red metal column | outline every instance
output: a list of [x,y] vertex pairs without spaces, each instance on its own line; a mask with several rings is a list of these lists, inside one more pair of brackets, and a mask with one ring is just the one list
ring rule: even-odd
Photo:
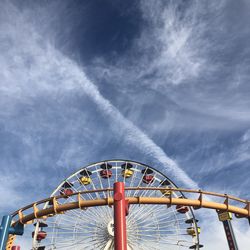
[[227,239],[229,248],[229,250],[238,250],[238,247],[231,222],[232,218],[232,214],[226,211],[227,212],[223,212],[218,210],[217,212],[218,214],[219,220],[223,222],[223,224]]
[[223,224],[227,239],[229,248],[229,250],[238,250],[238,247],[236,239],[234,233],[231,222],[230,220],[225,220],[227,221],[223,221]]
[[125,209],[126,205],[125,202],[125,198],[124,183],[122,182],[118,182],[114,183],[114,232],[115,250],[127,250],[127,244],[126,225],[126,218]]

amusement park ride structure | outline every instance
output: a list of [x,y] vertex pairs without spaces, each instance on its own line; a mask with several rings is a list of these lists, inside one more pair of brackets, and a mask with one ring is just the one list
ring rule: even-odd
[[0,230],[0,250],[20,250],[20,246],[14,246],[15,235],[23,235],[24,225],[33,224],[34,228],[32,235],[32,250],[72,249],[79,250],[86,249],[121,250],[150,249],[154,250],[167,249],[199,249],[203,247],[199,241],[200,228],[197,224],[198,220],[194,216],[193,210],[204,208],[217,210],[219,220],[223,222],[230,250],[238,249],[230,221],[232,212],[238,218],[250,218],[250,202],[225,194],[221,194],[199,190],[192,190],[179,188],[166,176],[154,168],[138,162],[127,160],[109,160],[92,164],[82,168],[63,181],[54,191],[49,198],[35,202],[18,210],[10,215],[4,216]]

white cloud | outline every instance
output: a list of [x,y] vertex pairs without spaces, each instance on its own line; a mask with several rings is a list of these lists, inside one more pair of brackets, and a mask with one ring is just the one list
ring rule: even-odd
[[[91,99],[98,109],[110,123],[111,130],[122,138],[122,142],[135,147],[150,158],[166,167],[172,177],[187,186],[197,187],[196,183],[170,158],[165,153],[149,136],[128,119],[108,100],[104,98],[98,89],[77,64],[63,55],[47,42],[46,38],[40,37],[34,26],[26,21],[20,13],[12,5],[8,5],[8,11],[4,15],[7,21],[1,22],[0,27],[1,41],[0,48],[1,52],[0,59],[1,70],[0,75],[0,102],[1,106],[0,115],[0,120],[3,124],[10,116],[15,115],[20,103],[25,103],[28,107],[32,105],[33,100],[43,95],[55,99],[66,93],[74,93],[83,91],[87,97]],[[116,79],[124,78],[122,84],[126,81],[132,83],[140,80],[141,85],[153,84],[153,88],[159,89],[165,95],[167,91],[179,105],[193,111],[216,116],[208,127],[216,127],[213,122],[219,116],[239,120],[249,120],[248,102],[239,103],[236,97],[230,105],[230,98],[226,101],[220,102],[220,98],[214,97],[196,88],[194,92],[187,92],[174,96],[171,88],[162,90],[159,86],[173,84],[178,86],[178,92],[181,87],[180,83],[193,79],[200,75],[207,66],[207,58],[203,58],[203,51],[208,48],[200,37],[204,29],[202,21],[199,25],[195,19],[189,19],[190,11],[182,18],[173,3],[166,8],[161,9],[157,1],[145,8],[145,15],[151,17],[153,28],[152,34],[153,38],[150,42],[151,37],[147,37],[146,30],[138,44],[145,46],[143,49],[155,52],[151,63],[149,58],[141,60],[141,67],[135,68],[135,73],[131,74],[127,71],[117,67],[105,69],[101,64],[102,74],[115,75]],[[203,223],[204,231],[203,242],[206,246],[205,249],[227,249],[222,228],[219,224],[209,221]],[[0,198],[6,203],[9,196],[13,197],[16,201],[24,197],[19,197],[17,193],[16,177],[6,177],[0,181],[3,183],[1,193],[6,194]],[[63,165],[72,154],[73,150],[84,151],[86,145],[76,143],[72,141],[63,151],[59,160],[59,164]],[[249,159],[249,132],[242,139],[242,144],[237,159]],[[235,226],[241,249],[247,249],[247,243],[249,236],[249,230],[243,232]],[[159,72],[148,81],[143,79],[148,72],[154,74],[154,70]],[[16,134],[21,138],[23,134],[13,130],[13,126],[6,126],[6,130]],[[161,123],[161,134],[169,122],[170,116],[167,116],[165,123]],[[32,145],[32,138],[23,138],[26,144]],[[185,124],[190,118],[185,119],[182,115],[179,121]],[[41,126],[51,126],[46,119]],[[158,124],[153,125],[155,131],[159,128]],[[195,127],[193,120],[188,123]],[[175,127],[173,118],[171,127]],[[149,4],[148,0],[141,3]],[[203,122],[208,123],[205,117]],[[216,8],[220,8],[215,4]]]
[[[27,22],[23,16],[10,3],[3,6],[9,10],[5,14],[6,20],[0,24],[1,38],[7,45],[0,45],[1,52],[0,65],[2,69],[0,76],[2,81],[1,88],[1,102],[2,108],[0,112],[0,118],[3,123],[13,115],[21,104],[32,107],[32,101],[42,96],[46,96],[55,100],[59,93],[66,93],[71,91],[75,93],[82,91],[89,98],[95,103],[99,110],[107,119],[111,121],[110,126],[112,131],[122,137],[123,141],[134,146],[148,157],[161,164],[168,171],[170,176],[183,183],[187,186],[197,187],[196,183],[171,159],[165,153],[159,146],[131,122],[124,117],[109,101],[103,97],[96,86],[87,77],[80,66],[62,54],[49,44],[45,37],[40,37],[36,29],[32,24]],[[50,128],[50,121],[41,119],[44,122],[36,128],[41,127]],[[11,125],[6,131],[17,133],[16,131],[12,131]],[[15,14],[15,19],[12,18]],[[31,126],[30,129],[35,129]],[[64,155],[67,155],[64,150]]]
[[20,197],[19,186],[21,184],[22,180],[19,174],[15,174],[9,175],[8,175],[4,174],[0,175],[0,184],[1,182],[0,189],[1,194],[0,199],[0,207],[1,211],[8,209],[16,209],[16,205],[22,198]]
[[189,6],[179,1],[171,1],[167,2],[161,1],[141,1],[141,8],[145,18],[149,24],[147,29],[144,30],[138,44],[139,48],[145,46],[146,49],[149,49],[156,54],[150,62],[144,73],[147,74],[151,71],[156,73],[159,78],[154,84],[160,85],[175,84],[179,84],[193,78],[197,77],[205,65],[207,65],[205,57],[203,57],[204,50],[206,49],[202,39],[201,38],[204,30],[203,23],[198,20],[197,16],[200,11],[196,2],[189,2]]
[[[225,13],[230,12],[232,7],[228,1],[211,1],[205,4],[200,1],[191,1],[186,4],[182,1],[157,1],[142,1],[142,8],[146,20],[151,24],[144,32],[139,43],[139,47],[146,43],[146,48],[153,48],[151,56],[154,59],[146,62],[146,66],[141,71],[141,76],[146,75],[152,72],[153,76],[144,82],[160,91],[170,98],[177,104],[189,113],[190,119],[197,119],[202,114],[202,122],[197,123],[206,129],[219,127],[234,128],[243,124],[249,124],[250,119],[248,94],[249,90],[248,86],[249,78],[249,64],[248,59],[243,57],[240,61],[235,61],[231,64],[231,58],[236,57],[237,51],[232,52],[231,46],[242,46],[238,40],[240,36],[247,40],[250,33],[232,30],[238,25],[237,22],[230,23],[232,31],[229,31],[228,21]],[[169,83],[176,84],[187,83],[191,86],[180,86],[175,88],[169,87]],[[249,52],[249,46],[240,49],[245,51],[247,56]],[[242,3],[241,8],[250,8]],[[242,13],[245,19],[245,13]]]
[[[250,124],[249,104],[249,64],[248,55],[250,51],[248,44],[242,45],[241,37],[248,41],[250,33],[246,30],[247,24],[242,24],[242,30],[235,29],[239,24],[228,19],[228,15],[232,14],[237,15],[228,1],[210,1],[206,3],[199,1],[147,1],[141,1],[141,10],[145,21],[142,32],[139,38],[135,39],[135,43],[130,52],[130,56],[126,56],[111,65],[107,62],[100,59],[94,62],[93,75],[110,82],[122,93],[128,93],[128,89],[135,85],[140,87],[145,94],[148,89],[156,90],[151,95],[165,95],[166,99],[170,99],[179,108],[175,109],[166,105],[165,110],[171,114],[164,120],[164,113],[161,123],[167,125],[170,118],[176,129],[203,130],[234,130]],[[138,110],[147,102],[139,101]],[[242,3],[239,8],[250,8]],[[246,12],[241,14],[247,19]],[[160,129],[159,134],[164,132]],[[236,52],[240,49],[241,53]]]
[[[216,154],[212,155],[201,164],[200,168],[200,172],[205,175],[208,174],[216,174],[222,170],[226,171],[236,167],[238,165],[242,165],[250,160],[250,143],[249,130],[247,130],[242,136],[234,140],[235,142],[233,146],[227,147],[223,145],[217,150]],[[206,152],[212,151],[214,146],[218,145],[219,142],[216,139],[213,143],[209,144],[205,143],[205,144],[200,146],[198,152],[194,152],[194,155],[204,150]],[[250,181],[246,176],[242,182],[238,184],[238,189],[240,189],[241,185],[245,184]]]

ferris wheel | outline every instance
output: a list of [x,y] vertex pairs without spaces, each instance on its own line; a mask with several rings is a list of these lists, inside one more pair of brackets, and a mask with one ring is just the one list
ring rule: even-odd
[[[113,187],[114,183],[124,183],[125,189],[125,197],[166,197],[185,198],[182,192],[170,190],[178,187],[166,176],[154,168],[138,162],[125,160],[109,160],[92,164],[81,168],[60,183],[56,189],[52,192],[51,197],[63,196],[63,198],[58,201],[59,205],[75,203],[79,199],[90,202],[102,199],[108,200],[112,197]],[[191,207],[180,205],[170,206],[158,204],[141,204],[130,204],[126,203],[126,227],[127,241],[126,245],[128,250],[143,250],[149,249],[156,250],[167,249],[171,250],[192,249],[199,249],[203,246],[199,242],[199,237],[200,229],[197,225],[198,220],[195,218]],[[34,225],[32,249],[41,250],[45,249],[50,250],[58,249],[65,250],[92,250],[96,249],[109,250],[115,249],[114,244],[114,206],[92,206],[87,208],[63,211],[54,216],[47,216],[43,218],[39,218],[35,221]],[[50,208],[55,205],[52,200],[46,202],[43,208],[45,210]],[[72,196],[75,192],[79,196]],[[153,188],[161,188],[158,190]]]

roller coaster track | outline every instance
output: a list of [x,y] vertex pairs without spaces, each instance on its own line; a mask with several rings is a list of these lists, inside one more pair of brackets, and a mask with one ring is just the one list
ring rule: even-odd
[[[189,206],[195,209],[203,208],[212,209],[223,212],[224,211],[231,212],[238,218],[250,218],[250,201],[238,198],[230,195],[204,191],[202,190],[193,190],[178,188],[174,188],[138,187],[128,187],[124,190],[146,190],[165,191],[169,194],[164,197],[126,197],[126,200],[128,200],[129,204],[151,204],[166,205],[170,206],[175,205]],[[102,189],[77,192],[67,196],[63,195],[52,197],[35,202],[16,211],[12,214],[13,220],[12,226],[18,224],[16,223],[27,224],[32,223],[34,219],[51,217],[57,214],[63,213],[68,210],[79,209],[85,209],[89,207],[100,206],[112,206],[114,201],[112,195],[113,189],[109,188],[110,189]],[[93,200],[85,200],[81,198],[81,194],[95,193],[106,192],[108,198],[97,199]],[[71,196],[75,198],[75,202],[60,204],[60,199]],[[172,195],[173,192],[181,192],[186,196],[193,196],[190,198],[177,198]],[[52,204],[48,206],[44,206],[47,204]]]

